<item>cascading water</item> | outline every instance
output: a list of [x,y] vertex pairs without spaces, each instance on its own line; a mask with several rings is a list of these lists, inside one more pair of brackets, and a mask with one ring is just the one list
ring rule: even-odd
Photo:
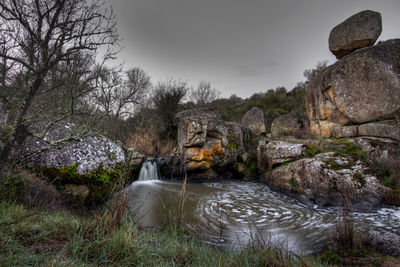
[[155,180],[159,180],[158,169],[158,164],[157,159],[151,158],[147,158],[143,163],[139,174],[138,181],[144,181]]

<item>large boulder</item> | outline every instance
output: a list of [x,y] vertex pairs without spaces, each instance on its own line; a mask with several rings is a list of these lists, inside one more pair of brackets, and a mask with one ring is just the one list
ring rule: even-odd
[[384,197],[391,189],[381,185],[377,179],[360,160],[355,160],[350,157],[336,155],[333,151],[319,154],[311,158],[301,159],[287,165],[274,169],[271,176],[266,178],[266,182],[274,189],[293,196],[306,203],[311,204],[316,204],[322,206],[345,206],[357,210],[367,211],[378,207],[384,199]]
[[358,49],[370,46],[372,46],[380,35],[382,31],[382,19],[380,13],[369,10],[365,10],[352,16],[333,28],[329,36],[329,50],[339,59],[352,52]]
[[175,118],[175,123],[178,127],[178,144],[182,171],[187,171],[189,174],[189,179],[196,180],[208,180],[216,177],[216,173],[223,173],[226,168],[234,166],[238,155],[244,152],[242,139],[243,135],[241,125],[233,123],[227,123],[221,119],[220,115],[214,111],[206,109],[195,109],[179,112]]
[[245,113],[245,114],[242,119],[242,125],[249,129],[257,136],[259,136],[266,133],[266,130],[264,118],[264,113],[262,109],[255,107],[254,107]]
[[[400,110],[400,38],[383,42],[375,46],[356,51],[340,60],[326,69],[310,83],[306,98],[306,109],[310,122],[310,129],[312,133],[328,137],[374,136],[381,137],[386,137],[399,140],[398,124],[387,120],[394,119]],[[378,124],[367,124],[373,122],[381,122]]]
[[294,135],[303,129],[308,129],[309,127],[308,119],[306,118],[301,118],[291,113],[287,114],[285,114],[277,117],[273,121],[271,125],[271,133],[272,137],[287,136],[292,136]]
[[20,158],[24,163],[30,167],[39,168],[62,168],[68,166],[78,165],[77,173],[85,174],[95,170],[102,164],[105,169],[111,168],[120,163],[125,163],[125,154],[121,147],[105,137],[100,135],[91,135],[78,140],[69,141],[59,145],[54,145],[57,141],[65,138],[71,133],[76,130],[76,126],[70,123],[62,122],[55,126],[52,130],[47,133],[43,139],[37,138],[28,138],[22,146],[20,152]]

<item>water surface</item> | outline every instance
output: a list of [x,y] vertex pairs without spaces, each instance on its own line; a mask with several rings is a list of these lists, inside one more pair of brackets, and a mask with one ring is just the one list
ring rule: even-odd
[[[232,250],[236,250],[258,242],[277,242],[296,252],[309,253],[315,251],[330,242],[334,228],[340,214],[338,210],[315,207],[311,208],[291,198],[270,190],[267,186],[258,183],[234,181],[228,181],[223,183],[188,184],[186,194],[182,223],[185,228],[199,239],[207,243]],[[129,204],[129,209],[136,222],[143,228],[161,228],[171,216],[176,216],[181,193],[182,183],[178,182],[158,181],[145,181],[143,182],[135,182],[128,188]],[[400,207],[385,207],[377,211],[370,213],[353,213],[352,215],[357,229],[383,229],[394,232],[400,230]]]

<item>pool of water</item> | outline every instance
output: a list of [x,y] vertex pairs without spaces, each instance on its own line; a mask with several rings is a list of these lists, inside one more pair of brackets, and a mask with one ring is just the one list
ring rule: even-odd
[[[279,244],[295,252],[307,254],[315,251],[331,242],[335,225],[341,214],[338,209],[313,207],[306,206],[296,200],[276,192],[271,191],[267,186],[259,183],[234,181],[228,181],[223,183],[187,184],[182,220],[182,225],[188,231],[204,242],[230,250],[237,250],[259,242]],[[143,228],[162,228],[171,217],[177,217],[182,185],[182,182],[156,181],[146,181],[142,182],[135,182],[127,189],[129,210],[135,221]],[[400,231],[400,207],[384,207],[376,211],[368,213],[351,213],[356,228],[360,230],[373,229],[377,230],[382,229],[393,232]]]

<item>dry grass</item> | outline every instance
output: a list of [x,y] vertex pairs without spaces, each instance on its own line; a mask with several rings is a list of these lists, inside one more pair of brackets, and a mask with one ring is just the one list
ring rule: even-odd
[[152,130],[146,129],[148,130],[141,130],[131,134],[128,138],[125,143],[127,147],[131,147],[135,149],[135,151],[139,152],[146,155],[159,156],[163,156],[171,152],[176,145],[176,140],[165,139],[161,140]]

